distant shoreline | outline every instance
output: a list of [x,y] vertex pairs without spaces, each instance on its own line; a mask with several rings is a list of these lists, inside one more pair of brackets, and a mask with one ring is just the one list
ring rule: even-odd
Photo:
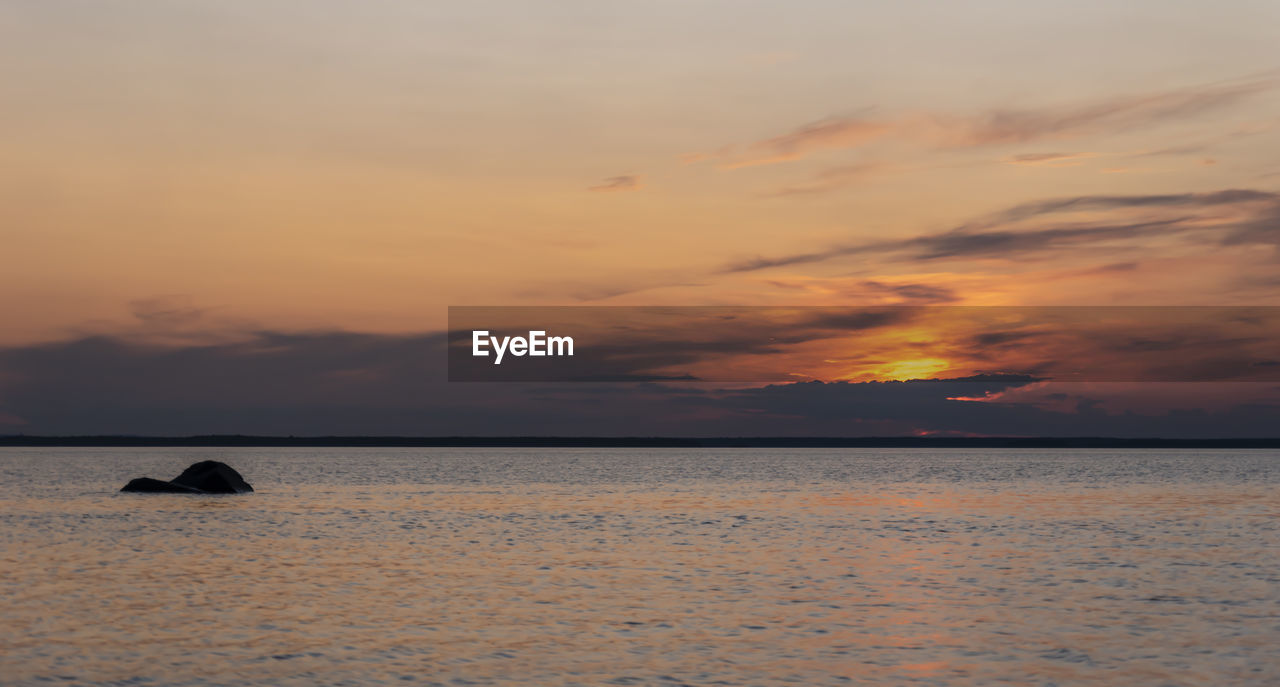
[[110,435],[67,436],[3,435],[0,439],[0,447],[371,447],[582,448],[1068,448],[1090,449],[1095,448],[1131,449],[1138,448],[1188,449],[1280,449],[1280,438],[1239,438],[1193,439],[1087,437],[717,437],[695,438],[669,437],[543,437],[521,436],[494,437],[324,436],[303,437],[285,436],[211,435],[177,437]]

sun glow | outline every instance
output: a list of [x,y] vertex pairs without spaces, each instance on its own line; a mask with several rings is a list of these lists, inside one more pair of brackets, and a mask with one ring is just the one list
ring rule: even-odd
[[868,372],[868,376],[880,380],[903,381],[911,379],[929,379],[950,368],[950,362],[939,358],[916,359],[896,361],[875,367]]

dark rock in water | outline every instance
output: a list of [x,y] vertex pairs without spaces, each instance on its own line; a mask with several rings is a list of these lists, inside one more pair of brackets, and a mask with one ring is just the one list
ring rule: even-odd
[[165,481],[144,477],[133,479],[120,490],[128,492],[153,493],[201,493],[199,490]]
[[252,492],[253,488],[246,482],[238,472],[223,463],[215,461],[202,461],[189,467],[173,480],[172,484],[193,488],[206,493],[241,493]]
[[132,480],[120,490],[127,492],[151,493],[227,494],[252,492],[253,488],[241,476],[237,471],[223,463],[215,461],[201,461],[184,470],[177,478],[168,482],[145,477]]

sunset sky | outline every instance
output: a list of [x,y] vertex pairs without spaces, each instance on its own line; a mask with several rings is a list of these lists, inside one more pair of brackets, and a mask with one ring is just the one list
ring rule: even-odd
[[[0,431],[348,431],[432,433],[522,421],[568,434],[585,400],[534,410],[531,401],[497,409],[473,390],[442,389],[443,358],[435,339],[453,305],[1280,305],[1280,5],[1270,0],[1203,2],[698,2],[140,1],[11,0],[0,3],[0,246]],[[295,346],[294,365],[274,365],[281,386],[348,368],[312,351],[359,338],[361,351],[420,342],[434,402],[420,400],[408,389],[337,383],[308,391],[331,400],[322,412],[286,394],[245,393],[271,407],[233,411],[235,393],[159,390],[175,354],[214,369],[241,347]],[[630,426],[622,418],[659,414],[663,401],[637,411],[641,397],[688,399],[692,391],[646,388],[614,404],[607,431],[695,432],[659,419]],[[689,417],[729,417],[746,391],[699,406]],[[356,408],[382,420],[346,425],[332,418]],[[1230,393],[1199,390],[1193,396],[1229,407]],[[928,423],[904,421],[875,431],[915,431]],[[161,405],[182,419],[154,419]],[[118,381],[93,388],[95,374]]]

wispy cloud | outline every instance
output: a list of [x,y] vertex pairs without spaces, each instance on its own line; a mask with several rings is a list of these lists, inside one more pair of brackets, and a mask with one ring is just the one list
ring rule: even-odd
[[[722,272],[746,272],[791,265],[815,263],[843,256],[866,254],[899,254],[907,260],[994,257],[1010,258],[1049,249],[1095,247],[1111,241],[1157,235],[1216,232],[1219,245],[1254,244],[1280,245],[1280,193],[1234,188],[1217,192],[1127,196],[1093,195],[1051,199],[1017,205],[942,232],[900,240],[838,245],[824,249],[779,256],[754,258],[729,264]],[[1126,211],[1124,216],[1093,218],[1025,227],[1018,224],[1039,218],[1078,212],[1093,212]],[[1147,210],[1176,211],[1172,214],[1132,216],[1131,212]]]
[[764,197],[782,197],[812,195],[825,193],[843,188],[885,172],[891,168],[887,164],[876,162],[867,162],[858,164],[833,167],[820,171],[808,181],[760,194]]
[[521,290],[512,295],[521,300],[548,301],[561,301],[567,298],[577,302],[587,303],[607,300],[638,293],[671,288],[693,288],[706,286],[705,282],[692,279],[690,274],[676,271],[668,272],[652,272],[631,277],[622,277],[603,283],[594,283],[582,281],[552,281]]
[[1096,157],[1097,153],[1079,152],[1043,152],[1041,153],[1027,153],[1014,155],[1004,158],[1003,162],[1008,164],[1021,165],[1068,166],[1078,165],[1084,159]]
[[933,115],[930,122],[939,141],[946,146],[974,146],[1070,138],[1098,132],[1123,130],[1171,119],[1186,117],[1233,104],[1275,86],[1275,78],[1267,78],[1220,84],[1204,85],[1163,92],[1118,97],[1094,103],[1054,108],[1024,109],[998,109],[973,117]]
[[858,117],[830,118],[803,125],[790,132],[747,145],[744,156],[725,162],[725,168],[735,168],[774,163],[798,159],[818,150],[848,148],[854,147],[888,134],[894,127],[893,123],[870,120]]
[[888,283],[872,280],[864,280],[858,285],[869,291],[892,296],[908,303],[929,304],[951,303],[960,300],[955,291],[948,287],[930,284],[918,283]]
[[764,282],[778,289],[837,295],[846,300],[859,303],[910,304],[935,304],[954,303],[961,300],[955,290],[947,286],[913,281],[896,282],[866,279],[854,280],[840,278],[835,280],[823,279],[771,279]]
[[184,294],[173,294],[133,300],[127,304],[131,313],[140,323],[161,327],[180,327],[190,325],[202,319],[209,309],[193,305],[191,296]]
[[588,190],[594,192],[611,192],[634,191],[639,190],[642,186],[642,179],[637,175],[632,175],[622,175],[606,178],[599,184],[589,187]]
[[[883,138],[901,139],[943,148],[961,148],[1072,139],[1095,134],[1111,133],[1187,117],[1230,106],[1276,86],[1277,79],[1271,76],[1150,93],[1118,96],[1096,102],[1032,108],[1005,107],[974,114],[960,114],[941,112],[903,113],[885,117],[871,117],[867,111],[853,116],[830,117],[805,124],[785,133],[740,146],[728,146],[709,153],[696,153],[685,157],[686,161],[717,159],[723,168],[730,169],[798,160],[821,151],[856,148]],[[1037,155],[1064,155],[1057,153],[1031,153],[1031,163]]]

